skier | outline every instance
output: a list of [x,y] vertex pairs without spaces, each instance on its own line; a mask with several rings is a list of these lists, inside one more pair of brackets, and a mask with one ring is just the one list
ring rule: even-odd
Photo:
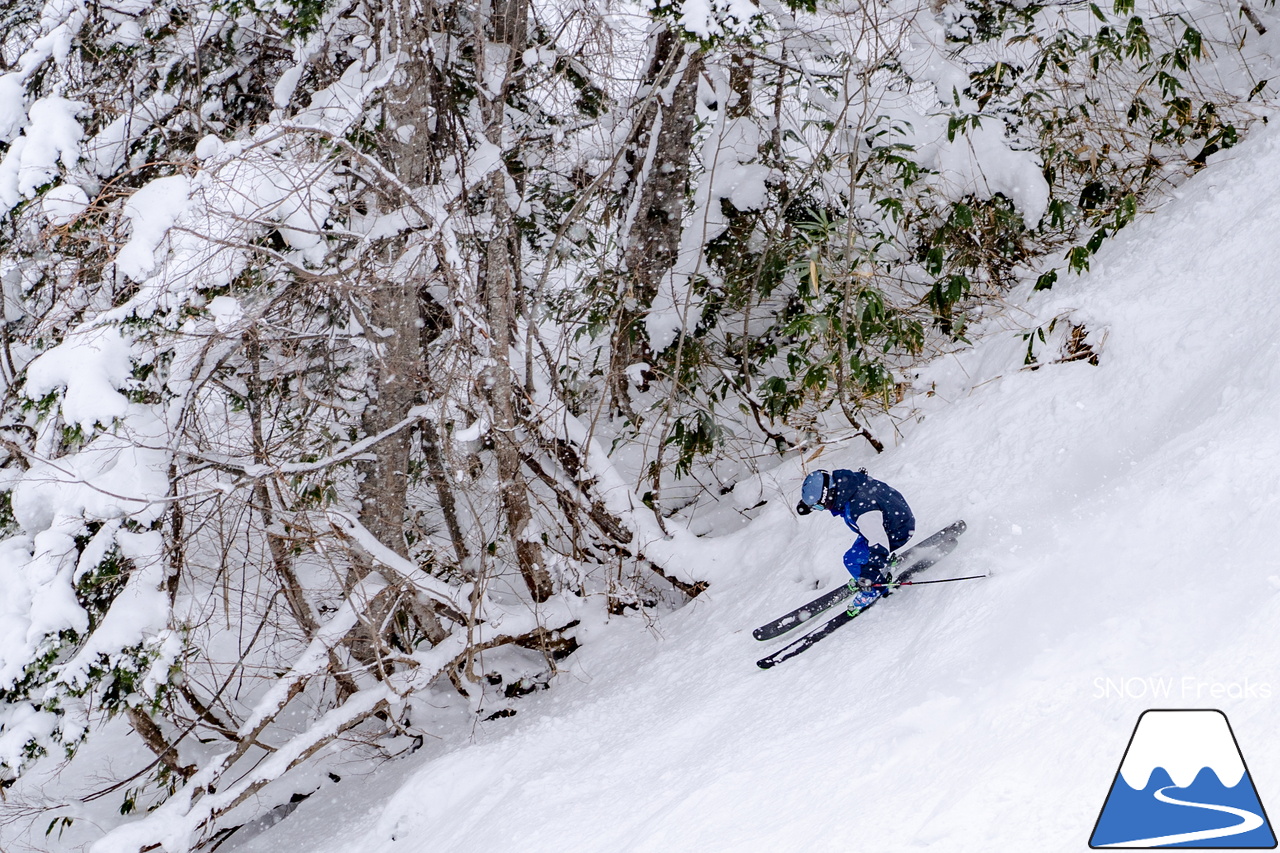
[[[843,469],[832,471],[819,470],[809,473],[802,484],[801,499],[796,508],[799,515],[806,515],[815,510],[826,509],[833,515],[841,516],[857,538],[842,559],[852,578],[849,585],[859,590],[848,605],[851,611],[865,607],[877,598],[888,593],[888,588],[872,586],[890,582],[892,577],[887,570],[891,551],[896,551],[909,540],[914,531],[914,516],[904,497],[896,490],[884,483],[869,476],[865,469],[856,472]],[[874,511],[880,511],[889,543],[888,549],[879,544],[871,545],[856,523],[863,514]]]

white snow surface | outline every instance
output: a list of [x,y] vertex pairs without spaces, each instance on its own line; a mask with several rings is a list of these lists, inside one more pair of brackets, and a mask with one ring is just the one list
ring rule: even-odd
[[0,142],[8,143],[20,132],[27,119],[25,104],[26,95],[22,75],[15,72],[0,75]]
[[116,256],[116,266],[123,274],[136,281],[144,281],[157,267],[156,251],[172,227],[188,206],[191,187],[191,181],[184,175],[174,175],[153,180],[133,194],[124,206],[124,214],[132,222],[132,233],[128,242]]
[[63,184],[49,190],[40,197],[44,214],[52,225],[59,226],[68,224],[76,218],[89,204],[89,198],[82,188],[73,184]]
[[124,416],[128,408],[128,400],[117,390],[125,388],[130,378],[132,363],[128,344],[115,326],[88,326],[73,331],[59,344],[35,358],[27,368],[26,392],[31,399],[38,399],[59,388],[66,388],[61,407],[62,416],[68,423],[91,429],[96,422],[107,425]]
[[1062,317],[1086,324],[1101,365],[1078,361],[1020,370],[1025,343],[1018,330],[993,330],[977,348],[932,363],[916,380],[922,417],[900,425],[899,443],[877,458],[856,449],[825,453],[823,467],[865,466],[909,497],[923,535],[961,517],[970,524],[958,550],[930,573],[937,578],[990,572],[986,580],[904,589],[800,657],[764,673],[753,662],[782,643],[758,644],[749,630],[845,579],[839,556],[850,538],[842,523],[827,516],[796,517],[791,508],[803,471],[792,462],[760,480],[768,505],[740,531],[697,542],[718,558],[714,584],[700,599],[647,627],[634,618],[588,637],[551,690],[522,700],[516,717],[479,724],[468,742],[435,743],[373,775],[325,788],[272,830],[225,846],[243,853],[441,853],[445,851],[979,851],[1083,851],[1138,715],[1150,707],[1221,708],[1228,714],[1264,801],[1280,792],[1280,741],[1273,734],[1280,698],[1280,583],[1275,536],[1280,516],[1280,309],[1274,282],[1280,263],[1280,131],[1269,129],[1216,159],[1166,206],[1123,232],[1096,257],[1091,275],[1065,281],[1048,294],[1014,294],[1018,324]]
[[[84,104],[59,97],[48,97],[37,100],[27,111],[29,119],[22,136],[12,142],[0,162],[0,207],[7,211],[25,198],[32,198],[38,189],[58,174],[58,162],[70,167],[78,160],[83,131],[75,116]],[[11,96],[0,92],[9,104],[0,120],[9,125],[13,122]]]
[[1151,774],[1157,767],[1163,767],[1169,774],[1174,785],[1184,788],[1191,785],[1200,771],[1205,768],[1212,769],[1222,784],[1233,788],[1245,774],[1245,765],[1234,741],[1226,717],[1220,712],[1213,710],[1153,710],[1142,716],[1119,770],[1126,783],[1136,790],[1145,789]]

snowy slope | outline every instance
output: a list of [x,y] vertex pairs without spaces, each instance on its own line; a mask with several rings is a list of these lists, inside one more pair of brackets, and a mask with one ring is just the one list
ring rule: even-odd
[[[1025,303],[1043,321],[1065,313],[1086,324],[1102,359],[1019,371],[1024,343],[1017,334],[996,333],[974,350],[931,366],[919,384],[937,383],[921,421],[904,426],[902,443],[879,458],[827,453],[823,465],[866,465],[913,501],[922,535],[962,516],[971,525],[959,548],[932,576],[992,572],[987,580],[905,590],[801,657],[765,673],[753,665],[769,646],[752,640],[750,629],[842,579],[839,556],[849,539],[840,521],[791,511],[801,474],[798,463],[775,472],[783,487],[754,522],[718,543],[741,573],[647,630],[634,622],[575,655],[554,691],[526,700],[517,717],[481,724],[472,743],[441,755],[425,750],[367,779],[328,787],[279,826],[234,850],[323,853],[439,853],[443,851],[1083,851],[1138,714],[1147,707],[1219,707],[1228,714],[1264,803],[1280,814],[1280,642],[1280,583],[1276,541],[1280,501],[1280,132],[1267,130],[1219,158],[1173,201],[1106,246],[1089,275]],[[1164,678],[1168,696],[1135,695]]]

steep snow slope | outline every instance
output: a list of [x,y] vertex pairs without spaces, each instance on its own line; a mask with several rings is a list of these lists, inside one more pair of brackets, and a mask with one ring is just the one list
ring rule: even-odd
[[[364,783],[335,785],[240,850],[325,853],[439,853],[443,851],[1083,851],[1137,715],[1147,707],[1220,707],[1229,715],[1263,800],[1280,815],[1280,641],[1280,583],[1276,544],[1280,505],[1280,132],[1266,131],[1220,158],[1175,200],[1124,233],[1097,258],[1093,274],[1026,303],[1041,322],[1065,313],[1088,326],[1101,360],[1018,370],[1025,344],[1016,333],[995,333],[974,350],[931,366],[919,384],[937,383],[922,421],[904,426],[901,444],[878,458],[827,453],[823,465],[866,465],[913,500],[922,534],[962,516],[971,526],[960,547],[933,576],[992,572],[987,580],[904,590],[800,658],[764,673],[753,662],[771,647],[752,640],[750,629],[844,578],[839,558],[849,536],[834,518],[792,514],[799,464],[777,470],[763,515],[719,544],[741,573],[647,630],[632,624],[576,655],[556,689],[524,703],[518,717],[481,725],[472,744],[432,759],[408,758]],[[1135,695],[1148,681],[1167,678],[1168,696]],[[1106,679],[1128,679],[1126,695],[1105,695]]]

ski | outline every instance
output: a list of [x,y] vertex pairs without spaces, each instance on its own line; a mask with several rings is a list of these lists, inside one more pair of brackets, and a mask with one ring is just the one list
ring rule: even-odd
[[[898,577],[899,581],[907,580],[911,574],[923,570],[954,549],[958,538],[966,529],[965,521],[957,521],[906,550],[898,557],[898,564],[906,566]],[[770,640],[795,628],[853,595],[855,591],[846,584],[832,590],[773,621],[754,630],[753,635],[758,641]],[[931,556],[932,560],[925,565],[918,564]]]
[[881,599],[877,598],[865,607],[855,611],[843,610],[818,628],[809,632],[778,651],[758,661],[756,665],[762,669],[768,669],[801,653],[856,617]]
[[[786,646],[758,661],[757,665],[762,669],[768,669],[805,651],[859,615],[886,596],[880,596],[855,612],[846,610],[836,615],[819,627],[805,634]],[[895,579],[897,583],[907,582],[913,576],[933,566],[956,547],[959,534],[965,530],[964,522],[960,521],[929,538],[903,554],[908,555],[917,548],[923,548],[928,553],[924,553]],[[949,537],[938,538],[948,531],[953,531]]]

